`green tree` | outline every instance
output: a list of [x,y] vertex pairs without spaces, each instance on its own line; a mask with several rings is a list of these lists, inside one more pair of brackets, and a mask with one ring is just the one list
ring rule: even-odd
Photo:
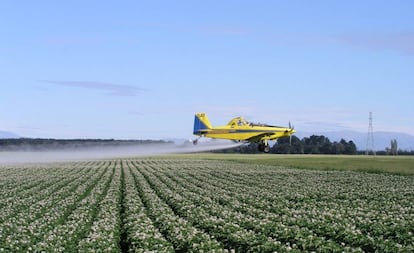
[[303,140],[304,144],[304,153],[307,154],[327,154],[331,153],[331,146],[332,144],[328,138],[324,136],[314,135],[313,135],[308,138],[309,137],[305,137]]
[[397,141],[398,140],[394,139],[392,140],[391,141],[391,154],[393,155],[397,155],[398,153],[398,146]]
[[272,153],[283,154],[303,154],[303,144],[301,140],[297,137],[293,135],[294,136],[278,139],[277,141],[273,146],[271,150]]
[[355,144],[351,139],[350,141],[346,143],[345,148],[344,154],[352,155],[357,153],[357,148]]

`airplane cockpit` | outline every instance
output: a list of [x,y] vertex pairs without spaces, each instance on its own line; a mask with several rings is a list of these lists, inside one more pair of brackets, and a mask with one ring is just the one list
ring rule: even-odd
[[247,126],[251,126],[252,124],[248,122],[243,118],[242,117],[238,117],[233,119],[227,124],[230,125],[232,127],[239,126],[237,127]]

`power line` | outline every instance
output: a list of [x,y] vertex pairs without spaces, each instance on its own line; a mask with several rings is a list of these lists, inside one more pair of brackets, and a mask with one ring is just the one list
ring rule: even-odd
[[375,156],[376,154],[374,146],[374,142],[373,127],[373,119],[372,112],[369,112],[369,122],[368,133],[367,140],[366,151],[366,155],[369,155],[370,153],[370,152]]

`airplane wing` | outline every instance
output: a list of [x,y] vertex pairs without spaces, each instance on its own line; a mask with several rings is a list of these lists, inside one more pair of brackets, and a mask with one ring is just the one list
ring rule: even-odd
[[258,142],[264,140],[264,139],[269,140],[273,140],[279,138],[275,136],[273,132],[269,133],[262,133],[254,136],[248,139],[247,140],[247,141],[252,142]]

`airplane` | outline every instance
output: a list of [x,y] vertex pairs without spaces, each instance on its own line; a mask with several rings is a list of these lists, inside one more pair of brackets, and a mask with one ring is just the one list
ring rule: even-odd
[[251,123],[247,122],[243,117],[237,117],[232,119],[227,125],[214,127],[211,124],[206,114],[207,113],[195,113],[194,126],[193,134],[199,136],[193,143],[195,145],[201,137],[205,137],[219,139],[227,139],[237,141],[255,142],[259,143],[258,148],[260,152],[268,153],[270,151],[269,140],[275,140],[284,137],[289,137],[296,132],[289,122],[289,127],[271,126],[273,125]]

